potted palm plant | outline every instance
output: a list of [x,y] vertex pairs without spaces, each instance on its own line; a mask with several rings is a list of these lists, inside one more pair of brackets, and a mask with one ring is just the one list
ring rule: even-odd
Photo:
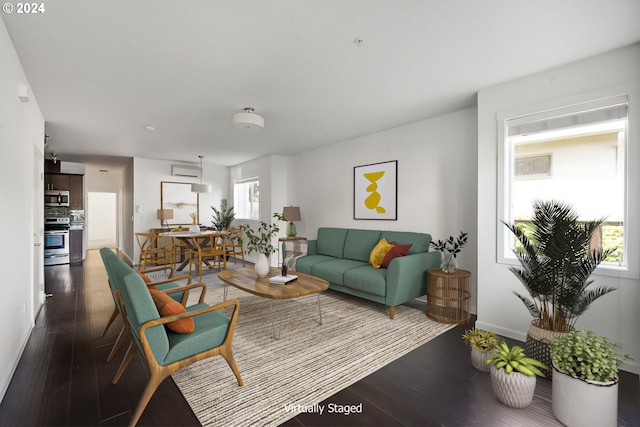
[[619,356],[616,352],[618,346],[606,337],[600,336],[590,330],[579,331],[571,331],[566,336],[555,339],[551,344],[551,355],[554,373],[554,379],[552,385],[552,411],[555,417],[565,425],[617,426],[618,390],[618,368],[625,360],[629,359],[629,355]]
[[210,206],[213,212],[212,218],[213,216],[212,224],[214,228],[218,231],[226,230],[230,228],[232,222],[235,218],[234,208],[233,206],[229,207],[226,199],[222,199],[220,204],[220,208],[216,209],[214,206]]
[[514,252],[521,266],[509,268],[527,290],[528,296],[515,291],[515,295],[523,302],[534,318],[529,328],[526,341],[526,352],[549,366],[551,363],[548,343],[572,330],[578,317],[597,299],[616,289],[605,286],[587,289],[594,281],[589,279],[596,267],[613,251],[599,246],[592,248],[592,238],[605,219],[579,221],[578,215],[570,205],[557,201],[536,201],[532,204],[534,212],[529,233],[523,225],[504,223],[516,238],[520,246]]
[[506,343],[502,342],[496,349],[496,355],[485,362],[490,365],[492,387],[498,400],[507,406],[514,408],[523,408],[527,406],[531,403],[535,391],[536,381],[536,376],[545,376],[541,369],[549,369],[545,364],[535,359],[527,357],[522,347],[515,345],[510,348]]
[[[255,265],[255,270],[258,277],[266,277],[269,272],[269,263],[268,259],[270,255],[278,250],[272,243],[272,239],[279,231],[279,227],[277,223],[269,224],[261,220],[258,229],[254,231],[249,224],[244,224],[239,227],[243,232],[247,239],[241,238],[240,241],[241,246],[245,240],[247,253],[257,252],[258,256]],[[274,213],[273,217],[281,221],[285,219],[282,214]]]
[[482,372],[489,372],[490,368],[486,361],[494,356],[495,356],[495,348],[500,342],[497,336],[494,332],[480,329],[473,329],[465,331],[462,337],[465,342],[471,349],[471,361],[474,368]]

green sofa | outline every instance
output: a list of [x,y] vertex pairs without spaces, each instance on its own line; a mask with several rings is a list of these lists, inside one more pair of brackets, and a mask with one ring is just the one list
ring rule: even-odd
[[[389,306],[390,319],[394,318],[395,306],[426,294],[426,270],[440,265],[440,252],[428,252],[432,236],[425,233],[369,230],[323,227],[318,229],[317,239],[308,241],[308,254],[297,259],[295,265],[297,271],[325,279],[330,283],[330,288]],[[406,256],[394,258],[389,264],[387,268],[373,268],[369,263],[370,253],[382,237],[390,243],[413,244]]]

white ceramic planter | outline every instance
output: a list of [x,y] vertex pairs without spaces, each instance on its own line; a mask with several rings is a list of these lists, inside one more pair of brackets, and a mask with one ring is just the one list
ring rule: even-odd
[[590,381],[574,378],[562,372],[554,366],[554,371],[552,385],[552,411],[554,415],[560,422],[569,427],[578,426],[582,427],[597,426],[617,426],[618,392],[618,381],[606,382]]
[[536,385],[536,376],[530,377],[515,371],[509,374],[506,373],[504,369],[497,369],[494,365],[490,365],[490,371],[493,389],[496,396],[500,402],[507,406],[514,408],[523,408],[529,405],[532,401]]
[[265,254],[259,253],[254,268],[256,273],[259,278],[265,277],[268,275],[270,268],[268,260]]
[[496,355],[496,350],[482,351],[475,348],[471,348],[471,362],[473,367],[477,370],[483,372],[490,372],[490,365],[487,364],[486,361]]

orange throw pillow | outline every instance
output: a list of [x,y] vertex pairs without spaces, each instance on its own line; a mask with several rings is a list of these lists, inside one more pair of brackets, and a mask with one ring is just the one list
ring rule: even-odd
[[[164,317],[176,314],[181,314],[186,312],[186,308],[166,294],[167,293],[151,289],[150,290],[151,295],[161,317]],[[167,323],[166,325],[172,332],[183,334],[188,334],[194,332],[195,328],[195,324],[192,318],[186,318]]]
[[[151,278],[144,274],[139,271],[136,271],[137,274],[142,278],[145,283],[145,284],[149,284],[153,282]],[[149,289],[157,290],[156,286],[149,286]]]

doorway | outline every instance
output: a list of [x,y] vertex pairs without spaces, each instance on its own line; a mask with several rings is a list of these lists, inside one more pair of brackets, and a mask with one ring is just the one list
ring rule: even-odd
[[86,226],[87,232],[87,241],[88,249],[98,249],[103,247],[118,248],[117,231],[117,194],[109,192],[87,192],[87,207],[86,216],[87,222]]

